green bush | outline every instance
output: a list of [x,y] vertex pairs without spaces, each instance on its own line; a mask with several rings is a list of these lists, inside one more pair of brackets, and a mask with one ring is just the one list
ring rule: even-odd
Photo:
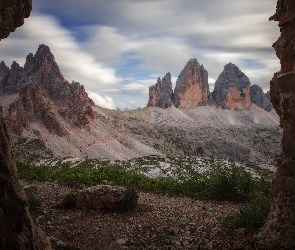
[[20,179],[30,180],[45,181],[50,180],[51,176],[51,174],[47,168],[43,167],[39,167],[31,165],[21,162],[16,162],[16,165],[18,170],[18,174]]
[[262,193],[256,193],[252,200],[251,200],[243,206],[239,213],[235,215],[227,217],[223,220],[222,220],[221,224],[223,228],[232,229],[245,228],[247,232],[252,234],[257,232],[261,226],[263,226],[268,215],[270,210],[269,197]]
[[77,190],[74,190],[70,191],[62,201],[62,204],[65,209],[69,209],[75,207],[76,203],[76,198]]
[[209,173],[205,182],[204,192],[202,193],[209,198],[220,200],[233,200],[240,201],[244,200],[248,197],[255,185],[255,180],[251,175],[251,174],[240,168],[234,165],[232,168],[223,168],[219,166],[214,167],[213,172]]
[[138,194],[134,188],[128,188],[125,193],[125,197],[113,207],[112,206],[111,211],[116,212],[128,212],[133,210],[137,207],[138,203]]

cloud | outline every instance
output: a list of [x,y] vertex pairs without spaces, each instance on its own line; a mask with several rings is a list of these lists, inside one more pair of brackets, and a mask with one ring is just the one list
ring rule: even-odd
[[[40,15],[34,13],[26,21],[24,26],[19,29],[7,39],[1,42],[1,48],[0,57],[9,62],[17,59],[20,64],[24,63],[26,55],[30,52],[35,52],[40,44],[45,44],[49,46],[61,71],[65,78],[69,81],[73,80],[81,82],[86,88],[96,92],[101,88],[118,86],[121,80],[116,75],[115,69],[106,66],[100,62],[96,61],[95,57],[83,49],[83,48],[74,38],[72,33],[68,30],[62,27],[55,17]],[[20,50],[14,48],[23,48]]]
[[111,109],[115,109],[116,107],[114,103],[112,98],[106,95],[103,97],[93,92],[89,91],[87,91],[89,97],[93,100],[96,105],[106,108]]
[[39,44],[44,43],[50,47],[62,72],[67,80],[73,80],[81,82],[88,90],[98,94],[106,102],[108,96],[115,106],[141,106],[146,104],[148,99],[148,87],[155,84],[158,76],[162,78],[167,72],[171,73],[175,80],[190,58],[197,58],[209,73],[210,90],[226,64],[230,62],[234,63],[249,77],[252,84],[258,84],[266,91],[269,87],[269,82],[274,72],[279,70],[279,62],[271,46],[280,34],[276,23],[267,20],[275,11],[276,1],[262,0],[222,0],[186,0],[184,4],[183,0],[126,0],[114,1],[94,0],[74,1],[66,0],[55,2],[44,0],[37,0],[31,18],[25,20],[25,25],[18,30],[0,44],[0,59],[6,61],[24,63],[25,56],[30,52],[35,52]]

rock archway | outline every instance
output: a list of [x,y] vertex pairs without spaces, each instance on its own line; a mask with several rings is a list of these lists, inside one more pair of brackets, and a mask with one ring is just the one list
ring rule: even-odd
[[272,103],[280,118],[280,125],[283,129],[282,148],[282,153],[277,166],[277,170],[272,181],[270,195],[271,210],[267,222],[259,236],[262,237],[261,244],[268,248],[274,248],[276,247],[288,249],[295,249],[295,7],[294,0],[278,0],[276,12],[269,20],[279,21],[281,35],[273,46],[280,61],[281,65],[281,70],[275,74],[271,82],[270,94]]

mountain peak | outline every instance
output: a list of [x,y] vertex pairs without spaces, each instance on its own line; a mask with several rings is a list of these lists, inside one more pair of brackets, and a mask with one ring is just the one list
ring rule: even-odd
[[216,105],[224,108],[237,109],[242,109],[251,107],[250,92],[250,86],[251,84],[248,77],[234,64],[230,62],[224,66],[224,69],[221,73],[216,81],[214,89],[212,93],[213,98],[215,101]]

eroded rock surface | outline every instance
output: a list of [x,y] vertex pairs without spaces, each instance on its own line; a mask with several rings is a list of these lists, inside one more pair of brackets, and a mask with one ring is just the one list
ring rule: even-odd
[[[26,199],[23,187],[19,182],[16,168],[11,149],[9,136],[3,115],[1,106],[0,109],[0,249],[23,250],[30,249],[51,249],[50,244],[40,229],[35,226],[30,216]],[[10,33],[23,24],[24,18],[29,16],[32,8],[32,0],[20,0],[16,1],[6,0],[0,0],[0,40],[7,37]],[[0,67],[1,76],[0,77],[0,88],[3,92],[3,82],[5,82],[9,79],[8,68],[1,62]],[[17,64],[15,69],[18,69]]]
[[250,94],[251,102],[255,104],[259,107],[265,109],[263,110],[269,111],[273,109],[273,107],[270,101],[268,94],[263,92],[263,91],[259,86],[255,84],[250,86]]
[[213,90],[212,94],[213,98],[216,105],[223,108],[236,109],[243,109],[250,108],[251,104],[250,93],[250,82],[248,77],[242,72],[239,69],[235,64],[230,63],[226,65],[225,64],[223,72],[219,76],[215,84],[214,92]]
[[22,26],[24,22],[24,18],[25,18],[29,17],[32,7],[32,0],[19,0],[15,1],[9,0],[0,0],[0,15],[1,19],[0,28],[0,40],[5,38],[9,36],[10,32],[14,32],[16,28]]
[[202,105],[207,104],[209,99],[208,73],[202,65],[200,65],[196,59],[191,59],[184,68],[181,72],[177,80],[176,85],[174,92],[174,106],[178,108],[193,108]]
[[295,31],[295,6],[293,0],[278,0],[277,5],[276,14],[269,19],[279,21],[279,26],[281,31],[281,35],[277,41],[273,45],[280,60],[281,66],[281,70],[275,74],[271,82],[270,94],[272,103],[280,118],[280,124],[283,129],[282,148],[282,153],[277,166],[277,170],[273,178],[270,194],[271,211],[267,222],[259,236],[262,237],[261,244],[269,248],[274,247],[286,249],[295,249],[295,182],[295,114],[294,110],[295,104]]
[[87,125],[90,118],[94,118],[94,112],[92,108],[94,104],[92,100],[88,98],[88,94],[85,92],[84,87],[77,82],[70,83],[66,81],[61,73],[52,53],[47,45],[40,45],[35,55],[31,54],[27,55],[25,66],[21,67],[14,61],[10,70],[2,61],[0,65],[1,70],[0,75],[0,81],[2,93],[6,95],[18,93],[20,97],[10,105],[7,119],[10,130],[19,133],[22,129],[27,128],[32,121],[37,121],[44,124],[50,132],[62,136],[67,135],[59,119],[55,114],[57,112],[61,118],[67,120],[72,126],[81,127]]
[[173,93],[172,89],[171,74],[168,72],[162,79],[158,78],[157,83],[149,88],[149,96],[148,107],[154,106],[165,108],[169,108],[173,104],[172,101]]
[[0,249],[50,249],[49,244],[45,236],[40,229],[35,226],[30,216],[26,199],[23,187],[19,182],[16,168],[11,149],[9,137],[2,112],[2,108],[0,108]]

